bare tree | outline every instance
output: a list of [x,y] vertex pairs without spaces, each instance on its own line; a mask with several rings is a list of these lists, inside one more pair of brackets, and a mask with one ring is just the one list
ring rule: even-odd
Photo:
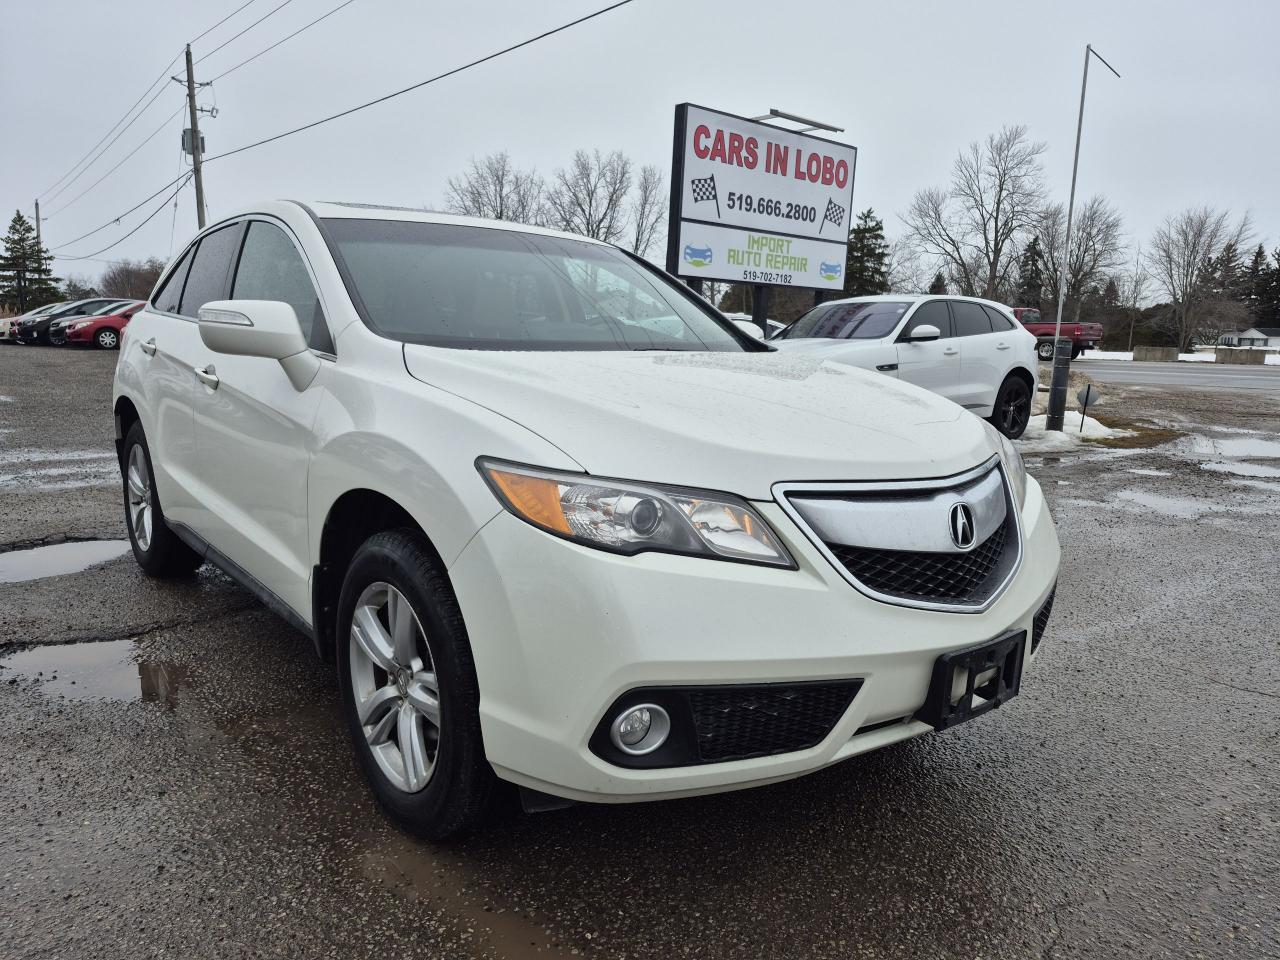
[[664,176],[656,165],[645,165],[640,169],[631,206],[632,238],[631,250],[641,256],[647,255],[657,236],[664,215],[668,208],[668,198],[665,188]]
[[1209,333],[1199,328],[1200,309],[1207,295],[1201,276],[1203,263],[1216,259],[1230,242],[1243,247],[1251,232],[1251,224],[1247,214],[1234,222],[1229,211],[1202,206],[1188,209],[1167,218],[1155,233],[1145,260],[1155,281],[1172,303],[1172,309],[1162,324],[1177,341],[1180,350],[1188,351]]
[[105,296],[114,296],[138,299],[143,299],[149,296],[165,266],[164,261],[153,257],[143,261],[124,260],[114,263],[105,269],[97,285]]
[[1018,237],[1036,224],[1044,193],[1042,158],[1046,144],[1029,140],[1025,126],[1006,126],[997,134],[990,134],[983,143],[973,142],[955,158],[950,187],[919,190],[903,218],[912,239],[926,252],[942,260],[958,291],[995,299],[1016,268]]
[[625,235],[628,223],[628,211],[626,201],[632,185],[632,162],[618,150],[603,156],[599,150],[590,153],[578,149],[574,154],[569,166],[556,171],[552,184],[545,197],[546,220],[549,226],[608,242],[617,242]]
[[1135,326],[1145,300],[1150,282],[1150,275],[1144,265],[1141,247],[1139,245],[1135,250],[1132,268],[1117,276],[1116,280],[1120,303],[1126,307],[1129,313],[1128,351],[1132,351]]
[[[1085,292],[1107,272],[1119,266],[1124,257],[1123,221],[1121,215],[1101,195],[1094,195],[1079,207],[1073,220],[1070,250],[1067,260],[1067,282],[1064,321],[1074,305],[1074,316],[1078,317],[1082,298]],[[1037,232],[1045,262],[1044,277],[1047,302],[1057,305],[1060,292],[1062,258],[1066,226],[1066,211],[1061,203],[1045,205],[1041,212]]]
[[481,159],[471,158],[469,169],[462,176],[449,178],[446,201],[449,212],[472,216],[525,223],[538,223],[542,206],[544,186],[542,179],[532,170],[524,171],[516,167],[504,151]]
[[936,272],[936,264],[926,261],[914,243],[909,238],[899,238],[890,244],[886,265],[888,292],[908,294],[925,293]]

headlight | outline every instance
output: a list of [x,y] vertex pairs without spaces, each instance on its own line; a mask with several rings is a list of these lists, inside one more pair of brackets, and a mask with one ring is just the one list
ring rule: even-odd
[[794,562],[760,515],[745,501],[727,494],[594,478],[584,474],[562,473],[483,459],[476,465],[504,507],[516,516],[548,532],[583,545],[625,554],[653,551],[709,557],[794,568]]
[[81,329],[89,325],[89,321],[81,321],[70,324],[69,329],[74,330]]
[[1025,504],[1027,474],[1021,455],[1009,439],[996,431],[1000,442],[1000,457],[1019,509]]

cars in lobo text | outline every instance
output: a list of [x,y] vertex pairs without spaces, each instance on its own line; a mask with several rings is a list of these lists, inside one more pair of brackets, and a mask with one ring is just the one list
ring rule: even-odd
[[122,338],[124,328],[135,313],[145,305],[145,301],[127,301],[122,305],[116,305],[108,308],[110,312],[72,319],[66,322],[66,326],[62,330],[62,337],[67,345],[92,345],[102,349],[118,349]]
[[779,353],[741,332],[680,284],[637,257],[598,241],[510,224],[356,205],[275,201],[207,227],[167,269],[147,306],[132,317],[118,360],[113,399],[128,530],[137,563],[154,577],[182,575],[211,560],[311,638],[323,658],[336,662],[346,727],[373,792],[395,818],[423,835],[444,836],[475,825],[498,778],[519,785],[529,800],[640,801],[735,789],[787,778],[984,713],[1015,696],[1042,636],[1058,573],[1059,545],[1044,498],[1011,444],[991,427],[929,392],[845,365]]
[[1036,338],[1022,328],[1003,305],[975,298],[889,295],[846,299],[817,305],[770,341],[784,351],[849,364],[922,386],[989,420],[1007,437],[1018,438],[1028,425],[1037,381]]

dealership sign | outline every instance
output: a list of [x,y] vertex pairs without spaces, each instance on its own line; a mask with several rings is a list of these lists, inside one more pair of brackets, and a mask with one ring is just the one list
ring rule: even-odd
[[667,270],[685,277],[808,288],[841,289],[852,205],[856,147],[683,103],[676,110]]

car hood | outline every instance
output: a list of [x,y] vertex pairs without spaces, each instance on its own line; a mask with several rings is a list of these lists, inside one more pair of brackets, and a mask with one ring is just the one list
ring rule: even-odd
[[550,441],[591,474],[724,490],[765,500],[776,482],[902,479],[946,476],[971,468],[998,451],[982,422],[949,401],[914,386],[848,366],[780,353],[638,352],[510,352],[445,349],[406,344],[403,357],[412,377],[489,408]]

